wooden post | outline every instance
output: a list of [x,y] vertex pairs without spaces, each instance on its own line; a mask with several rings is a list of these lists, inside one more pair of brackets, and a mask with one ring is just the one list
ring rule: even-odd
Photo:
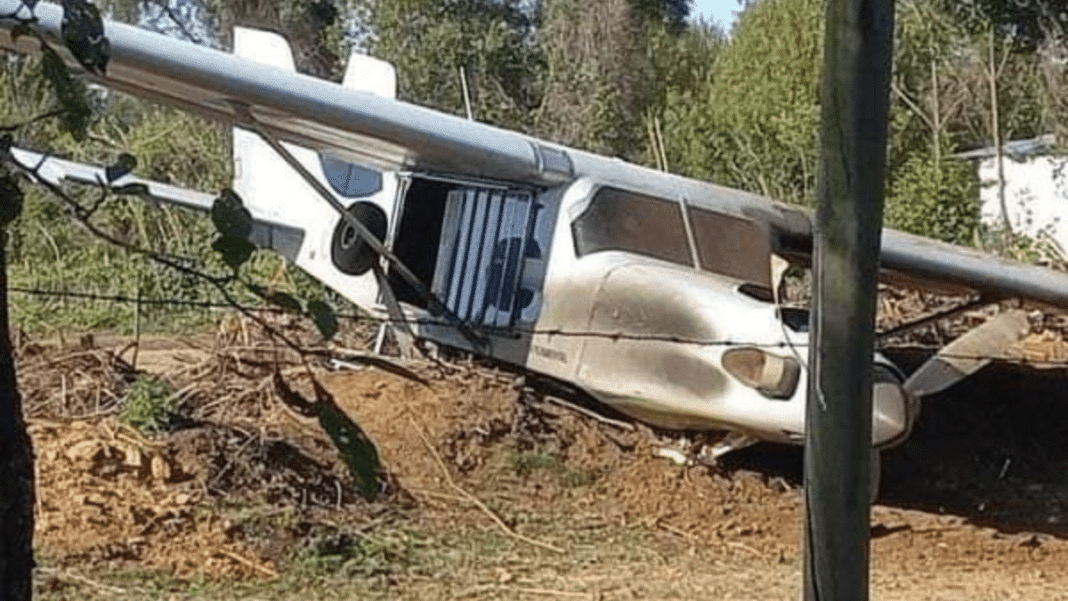
[[805,465],[805,535],[804,598],[808,601],[840,600],[861,601],[868,599],[872,367],[875,303],[882,216],[893,26],[893,0],[829,0],[827,7],[819,189],[814,245],[814,290],[806,428]]
[[[0,497],[0,571],[0,601],[28,601],[32,600],[34,557],[33,544],[35,496],[35,478],[32,442],[27,432],[17,380],[13,350],[9,334],[9,317],[6,246],[8,239],[7,226],[18,212],[10,212],[15,201],[10,194],[14,184],[8,175],[0,185],[0,222],[0,485],[4,492]],[[17,201],[21,209],[21,192]]]

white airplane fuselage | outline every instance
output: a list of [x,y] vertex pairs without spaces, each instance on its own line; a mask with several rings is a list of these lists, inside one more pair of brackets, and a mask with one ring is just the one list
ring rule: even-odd
[[[735,192],[716,188],[710,196],[676,196],[648,185],[635,190],[587,176],[567,185],[542,190],[401,173],[378,194],[354,202],[369,202],[382,209],[389,227],[384,242],[462,322],[486,338],[478,346],[447,320],[433,315],[419,297],[394,278],[403,313],[420,339],[481,354],[575,385],[609,406],[653,425],[672,429],[731,430],[767,441],[799,443],[803,437],[806,363],[808,351],[807,312],[780,308],[774,299],[773,266],[786,263],[773,257],[766,227],[760,222],[726,211],[715,195]],[[390,316],[372,273],[344,275],[328,262],[330,243],[346,226],[335,218],[329,230],[309,237],[296,262],[361,306],[374,307],[382,318]],[[894,368],[878,357],[883,366],[874,391],[873,443],[881,448],[903,440],[916,416],[919,404],[902,390]],[[740,368],[727,368],[731,353],[740,358]]]

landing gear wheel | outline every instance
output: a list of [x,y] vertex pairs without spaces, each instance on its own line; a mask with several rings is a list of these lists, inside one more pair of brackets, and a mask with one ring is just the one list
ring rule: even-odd
[[[344,274],[356,276],[362,275],[369,271],[378,257],[373,249],[360,237],[355,228],[344,219],[340,219],[334,231],[331,246],[331,259],[335,267]],[[387,216],[381,208],[369,201],[359,201],[348,208],[348,212],[365,225],[379,241],[384,240],[387,227]]]
[[881,481],[881,453],[878,449],[872,448],[870,458],[870,470],[869,493],[869,498],[870,504],[874,504],[878,497]]

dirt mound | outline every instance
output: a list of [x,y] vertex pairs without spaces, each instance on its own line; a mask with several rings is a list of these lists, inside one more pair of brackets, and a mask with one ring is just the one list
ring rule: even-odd
[[630,429],[607,425],[570,411],[526,406],[508,377],[492,378],[476,372],[424,385],[383,373],[366,371],[333,375],[325,379],[341,406],[352,413],[375,441],[401,486],[417,497],[429,501],[456,496],[449,483],[452,479],[475,492],[509,499],[508,512],[558,512],[609,523],[643,523],[692,540],[726,540],[736,536],[760,538],[765,551],[780,553],[796,549],[798,495],[782,480],[741,468],[731,473],[676,465],[655,454],[657,436],[636,426]]
[[[506,379],[483,379],[477,372],[424,385],[383,373],[366,371],[330,376],[327,381],[339,400],[376,440],[401,485],[433,507],[456,496],[451,480],[480,497],[496,499],[504,518],[534,511],[565,514],[579,527],[584,523],[640,523],[690,544],[717,547],[729,552],[794,561],[799,557],[801,513],[801,450],[764,444],[729,456],[716,468],[677,465],[656,455],[665,440],[656,433],[618,427],[566,411],[524,408],[520,394]],[[970,565],[1029,570],[1053,566],[1068,559],[1064,512],[1068,507],[1068,491],[1061,482],[1068,458],[1068,416],[1055,399],[1063,395],[1064,371],[998,363],[932,401],[911,440],[885,459],[883,494],[873,516],[874,558],[879,569],[924,569]],[[1028,341],[1031,356],[1040,355],[1041,338]],[[1058,352],[1062,341],[1050,337],[1047,352]]]
[[[316,518],[325,518],[325,511],[341,512],[328,522],[358,521],[370,511],[355,491],[350,477],[326,437],[295,434],[272,437],[221,424],[202,424],[150,440],[113,418],[59,422],[34,419],[30,428],[39,462],[38,540],[47,554],[63,561],[125,561],[186,576],[196,573],[212,577],[273,576],[275,560],[291,557],[316,527]],[[286,528],[261,518],[272,515],[283,518]]]
[[273,567],[250,555],[228,532],[228,527],[218,517],[196,511],[204,496],[203,482],[191,476],[174,458],[174,447],[167,443],[154,443],[110,418],[94,421],[50,422],[34,419],[29,426],[39,461],[37,539],[47,554],[60,556],[67,561],[131,561],[147,567],[157,567],[183,575],[200,573],[215,577],[273,574]]
[[[538,534],[536,516],[556,516],[579,529],[622,524],[652,529],[674,545],[774,561],[798,561],[801,517],[800,449],[761,445],[725,457],[718,466],[679,465],[663,457],[663,448],[687,448],[701,439],[654,431],[612,415],[591,416],[532,395],[515,374],[474,364],[450,365],[372,361],[377,367],[318,374],[340,405],[374,441],[400,492],[383,503],[369,505],[354,495],[351,478],[318,423],[287,410],[271,384],[278,359],[287,382],[307,394],[308,382],[299,363],[273,345],[244,344],[214,350],[184,368],[173,388],[187,419],[183,428],[149,440],[109,416],[75,420],[68,416],[118,412],[129,377],[123,365],[84,353],[64,364],[40,355],[27,359],[88,374],[64,404],[55,392],[65,379],[29,369],[28,399],[63,416],[31,420],[40,466],[39,542],[45,555],[71,561],[126,561],[185,574],[270,576],[278,563],[303,550],[345,559],[361,552],[360,533],[390,521],[398,506],[450,528],[506,528],[534,545],[567,548],[562,534]],[[1012,574],[1051,572],[1068,560],[1068,489],[1061,478],[1068,466],[1068,415],[1061,404],[1068,368],[1041,369],[1065,358],[1068,346],[1061,335],[1047,331],[1027,338],[1016,352],[1025,363],[996,363],[929,401],[909,442],[884,458],[883,494],[873,516],[873,562],[877,575],[990,570]],[[382,556],[358,564],[364,574],[386,569],[405,549],[373,545]],[[906,348],[885,351],[908,370],[930,356],[930,350]],[[95,405],[95,390],[112,404]],[[584,398],[567,398],[582,408]]]
[[497,377],[476,372],[454,373],[439,379],[432,374],[420,381],[373,369],[325,375],[323,382],[332,391],[338,403],[373,439],[389,471],[396,476],[404,489],[416,492],[441,485],[448,476],[435,453],[449,446],[449,462],[468,471],[483,466],[489,455],[485,446],[500,440],[511,428],[517,394],[511,389],[509,376]]
[[[318,425],[291,415],[275,398],[270,382],[276,369],[287,369],[299,363],[295,356],[262,339],[253,344],[195,348],[196,360],[180,362],[181,370],[152,375],[135,369],[111,350],[82,347],[73,352],[39,346],[23,353],[20,377],[38,464],[38,538],[43,554],[61,562],[122,561],[183,575],[199,574],[211,577],[272,576],[275,562],[322,538],[316,510],[343,511],[329,523],[359,522],[380,509],[368,506],[355,492],[350,474],[339,459],[336,449]],[[144,378],[170,382],[153,402],[179,413],[164,422],[178,428],[149,438],[120,420],[129,392]],[[344,537],[344,530],[335,528],[331,536]]]

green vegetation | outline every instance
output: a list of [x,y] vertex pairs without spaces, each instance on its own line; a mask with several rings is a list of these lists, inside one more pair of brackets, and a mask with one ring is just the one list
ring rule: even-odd
[[473,116],[478,120],[524,130],[531,123],[531,112],[539,102],[536,76],[545,66],[539,50],[530,44],[533,24],[517,0],[478,0],[467,2],[441,2],[430,0],[403,0],[373,3],[372,26],[375,33],[371,48],[376,56],[394,62],[398,67],[398,93],[400,97],[450,113],[462,115],[466,112],[462,80],[466,77]]
[[[9,262],[13,321],[26,330],[52,332],[69,328],[133,330],[137,308],[135,303],[92,302],[61,296],[66,293],[151,299],[210,300],[210,293],[202,284],[125,249],[105,244],[76,224],[69,214],[70,208],[40,188],[28,187],[23,213],[10,229]],[[33,148],[47,148],[60,156],[108,164],[123,150],[138,157],[138,175],[204,190],[219,189],[230,177],[227,136],[220,127],[190,116],[112,94],[101,100],[101,110],[90,125],[88,142],[83,144],[48,120],[18,131],[18,143]],[[201,215],[167,207],[154,207],[135,197],[112,197],[100,205],[92,220],[123,243],[162,253],[189,267],[206,266],[210,261],[210,226]],[[34,83],[32,60],[9,57],[10,68],[0,74],[0,108],[12,123],[47,110],[51,100],[46,88]],[[193,315],[173,306],[148,304],[142,307],[142,316],[149,325],[159,316]],[[99,192],[71,189],[71,194],[86,206],[95,203]],[[37,291],[44,294],[27,295],[22,290]]]
[[537,472],[546,472],[555,476],[559,483],[566,488],[576,488],[593,484],[598,478],[598,474],[590,470],[576,469],[568,465],[562,457],[552,453],[523,451],[514,453],[510,459],[510,469],[520,477],[527,478]]
[[[685,22],[686,3],[672,0],[611,0],[593,3],[570,0],[467,0],[463,2],[338,0],[319,2],[222,2],[209,0],[194,11],[223,46],[233,22],[269,26],[290,35],[300,69],[336,79],[349,48],[356,45],[397,64],[400,97],[455,114],[466,115],[463,81],[476,119],[649,165],[795,203],[811,203],[817,179],[823,4],[820,0],[762,0],[747,4],[730,36],[713,26]],[[1065,128],[1067,81],[1058,61],[1066,49],[1065,23],[1059,13],[1041,10],[1045,3],[1007,12],[992,0],[908,0],[898,3],[887,192],[886,224],[911,232],[969,245],[977,238],[977,187],[968,165],[946,158],[959,150]],[[28,188],[23,214],[11,228],[10,257],[13,319],[20,328],[35,332],[80,329],[172,331],[212,319],[202,310],[156,302],[222,303],[220,293],[210,285],[121,248],[100,243],[69,218],[69,209],[38,189]],[[121,151],[138,157],[138,175],[212,192],[231,181],[230,136],[226,127],[112,93],[94,89],[84,137],[53,119],[18,129],[16,143],[80,160],[110,164]],[[229,270],[212,250],[214,232],[204,216],[118,196],[102,204],[93,221],[127,244],[156,251],[183,265],[219,276]],[[23,121],[56,107],[55,88],[39,76],[35,61],[12,56],[0,76],[0,109],[7,124]],[[255,252],[241,272],[297,299],[321,298],[324,291],[268,253]],[[116,17],[137,22],[144,3],[115,0],[101,3]],[[159,12],[145,22],[181,36],[181,28]],[[63,294],[123,297],[131,302],[91,301]],[[241,302],[264,303],[264,295],[240,291]],[[83,203],[93,203],[95,194],[80,192]]]
[[173,387],[165,381],[149,376],[140,376],[128,389],[120,419],[146,433],[156,433],[167,430],[172,425],[177,414],[178,404]]
[[690,175],[790,202],[809,203],[814,199],[818,159],[817,144],[822,53],[822,11],[824,3],[819,0],[769,0],[755,4],[743,13],[731,39],[717,55],[714,70],[692,105],[668,108],[668,137],[670,164]]
[[[105,243],[72,219],[70,207],[39,187],[27,186],[24,211],[10,228],[9,261],[12,318],[17,327],[46,336],[73,330],[112,330],[122,333],[183,331],[206,324],[215,317],[202,306],[226,304],[218,288],[192,274],[167,267],[131,249],[149,250],[189,269],[219,277],[231,271],[212,248],[215,229],[201,213],[165,206],[153,206],[136,197],[110,196],[93,212],[92,223],[130,248]],[[38,121],[15,131],[16,145],[47,150],[60,157],[109,165],[122,151],[137,157],[136,175],[211,193],[227,187],[232,179],[230,130],[220,124],[109,91],[91,90],[89,96],[93,111],[83,140],[54,118]],[[4,123],[18,123],[52,110],[58,101],[49,85],[38,74],[37,60],[11,55],[0,77],[0,109]],[[247,281],[268,282],[300,298],[317,299],[324,297],[324,288],[270,252],[255,252],[241,270]],[[138,10],[132,1],[105,2],[117,17],[138,20]],[[220,22],[232,23],[242,11],[259,12],[263,7],[230,4],[225,14],[216,10]],[[263,295],[239,287],[230,292],[241,304],[264,306]],[[96,204],[100,192],[70,187],[67,192],[85,207]],[[307,15],[285,13],[297,21]]]
[[978,179],[973,166],[969,163],[950,160],[942,160],[936,163],[933,157],[917,153],[899,168],[893,187],[888,191],[884,219],[887,226],[955,244],[969,245],[974,242],[974,235],[979,225]]

